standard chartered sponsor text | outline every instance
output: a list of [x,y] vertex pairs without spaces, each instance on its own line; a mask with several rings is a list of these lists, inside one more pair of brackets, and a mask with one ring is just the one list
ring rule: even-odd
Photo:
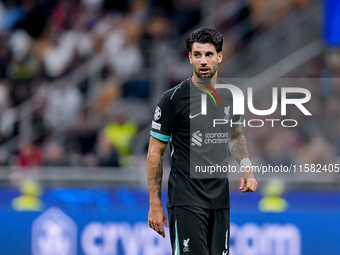
[[204,134],[204,143],[207,144],[213,144],[224,143],[228,143],[228,133],[218,132],[220,133],[209,133],[211,132]]

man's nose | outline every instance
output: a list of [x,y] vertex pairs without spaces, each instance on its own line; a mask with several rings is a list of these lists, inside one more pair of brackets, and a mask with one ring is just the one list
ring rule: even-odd
[[203,55],[201,58],[201,65],[206,65],[207,64],[206,57]]

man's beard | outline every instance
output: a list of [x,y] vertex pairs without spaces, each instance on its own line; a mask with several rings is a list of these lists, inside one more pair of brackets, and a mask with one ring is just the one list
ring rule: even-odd
[[207,75],[203,75],[199,72],[199,68],[195,69],[194,71],[198,78],[211,78],[215,75],[217,70],[217,66],[215,65]]

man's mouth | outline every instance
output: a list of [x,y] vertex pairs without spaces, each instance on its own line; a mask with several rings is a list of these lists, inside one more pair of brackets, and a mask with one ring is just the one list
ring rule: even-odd
[[207,67],[201,67],[200,69],[200,73],[203,75],[205,75],[209,73],[210,69]]

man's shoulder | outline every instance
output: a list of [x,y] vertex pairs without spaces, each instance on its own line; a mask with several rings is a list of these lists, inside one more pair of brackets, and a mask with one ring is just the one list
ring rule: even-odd
[[[219,95],[225,99],[232,100],[233,100],[233,97],[231,91],[229,89],[225,89],[220,87],[221,88],[216,88],[216,90],[219,94]],[[223,85],[228,85],[235,86],[226,80],[221,78],[220,78],[218,78],[216,84]]]
[[189,77],[188,79],[184,80],[177,85],[170,89],[164,92],[163,97],[167,98],[170,100],[175,100],[184,95],[188,94],[189,91],[190,79]]
[[217,82],[215,83],[220,84],[231,84],[223,78],[217,78]]

